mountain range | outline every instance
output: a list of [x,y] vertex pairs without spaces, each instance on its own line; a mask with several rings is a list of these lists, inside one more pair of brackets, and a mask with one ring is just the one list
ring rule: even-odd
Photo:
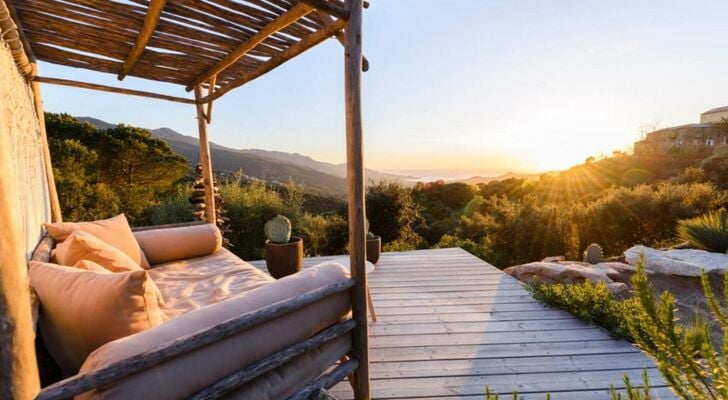
[[[301,154],[257,149],[235,149],[210,142],[211,156],[214,170],[220,172],[234,172],[241,171],[247,176],[264,180],[274,183],[284,183],[290,180],[303,185],[309,192],[319,194],[330,194],[343,196],[346,192],[346,165],[322,162]],[[190,165],[198,164],[199,154],[199,140],[195,137],[182,134],[170,128],[163,127],[149,130],[154,136],[165,141],[176,152],[185,157]],[[410,177],[386,173],[374,170],[366,169],[366,178],[371,181],[378,181],[384,179],[407,183]],[[117,126],[102,120],[90,117],[75,117],[81,121],[87,122],[99,129],[108,129]]]

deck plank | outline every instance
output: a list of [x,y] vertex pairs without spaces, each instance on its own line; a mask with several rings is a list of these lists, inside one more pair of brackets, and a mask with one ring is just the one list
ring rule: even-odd
[[[367,277],[379,321],[370,323],[370,350],[372,395],[374,399],[483,399],[486,385],[507,399],[517,389],[523,399],[543,400],[549,392],[553,400],[607,399],[610,385],[621,388],[623,376],[627,373],[634,382],[640,382],[643,370],[648,369],[654,399],[675,399],[649,357],[630,344],[614,338],[601,328],[579,321],[570,314],[538,303],[518,281],[461,249],[439,249],[383,254],[375,270]],[[330,390],[337,398],[350,399],[354,396],[347,382],[342,382]],[[330,256],[305,259],[305,266],[336,260]],[[265,270],[265,261],[255,261],[254,265]]]

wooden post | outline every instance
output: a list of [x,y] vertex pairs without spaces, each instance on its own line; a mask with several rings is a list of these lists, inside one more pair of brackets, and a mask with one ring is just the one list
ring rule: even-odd
[[358,367],[354,373],[354,393],[357,400],[370,400],[369,355],[368,336],[367,297],[365,210],[365,196],[363,154],[361,97],[362,83],[362,0],[347,0],[347,12],[349,17],[345,27],[346,40],[345,49],[345,104],[346,126],[347,160],[348,213],[349,235],[351,246],[350,262],[352,276],[356,281],[352,294],[353,317],[357,325],[353,332],[353,356],[358,362]]
[[202,166],[205,189],[205,211],[207,222],[211,224],[216,224],[216,209],[214,195],[214,181],[212,169],[209,142],[207,132],[207,120],[204,111],[204,105],[198,101],[202,96],[202,89],[201,85],[196,85],[194,89],[195,97],[198,102],[196,105],[200,147],[200,161]]
[[[33,93],[35,110],[38,120],[42,140],[44,163],[47,184],[51,210],[51,222],[62,222],[62,214],[56,186],[53,171],[45,123],[43,105],[40,85],[37,81],[33,80],[29,83]],[[34,72],[37,67],[33,64]]]

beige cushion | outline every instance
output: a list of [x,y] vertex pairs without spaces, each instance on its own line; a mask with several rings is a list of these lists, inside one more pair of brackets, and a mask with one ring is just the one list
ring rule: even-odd
[[92,261],[113,272],[121,272],[138,271],[143,269],[122,251],[110,245],[91,234],[84,231],[75,231],[56,247],[55,257],[58,263],[63,265],[70,266],[84,260]]
[[74,232],[79,230],[90,233],[110,245],[115,247],[123,252],[133,260],[138,265],[148,269],[149,264],[139,245],[136,241],[124,213],[119,215],[109,219],[87,222],[67,223],[50,223],[44,224],[51,237],[58,242],[62,242]]
[[164,312],[171,318],[175,318],[180,315],[221,301],[233,296],[252,290],[275,281],[274,278],[242,260],[226,249],[221,249],[210,255],[157,265],[148,271],[152,279],[160,289],[165,300]]
[[[88,260],[82,260],[74,264],[74,267],[93,272],[100,273],[112,273],[111,271],[92,261]],[[165,305],[164,297],[162,293],[158,287],[152,279],[148,280],[148,282],[151,286],[154,291],[159,306],[162,307]],[[166,322],[169,318],[165,313],[164,318]]]
[[76,268],[38,262],[30,262],[30,279],[32,287],[38,295],[41,304],[40,331],[46,346],[53,357],[66,372],[72,373],[77,371],[89,353],[108,342],[149,329],[163,323],[164,315],[158,306],[154,285],[144,270],[125,273],[97,273]]
[[221,248],[222,236],[217,226],[210,224],[156,229],[134,232],[134,236],[141,247],[151,265],[172,261],[209,255]]
[[[150,398],[157,400],[185,398],[239,369],[292,344],[301,341],[337,322],[350,311],[349,292],[344,292],[327,298],[271,321],[262,324],[188,354],[183,355],[138,374],[124,378],[114,383],[79,396],[85,399],[93,398],[116,399]],[[91,354],[81,369],[82,374],[168,343],[178,338],[218,324],[229,319],[260,308],[348,278],[347,272],[338,264],[329,263],[309,268],[266,285],[204,308],[187,313],[153,329],[106,344]]]

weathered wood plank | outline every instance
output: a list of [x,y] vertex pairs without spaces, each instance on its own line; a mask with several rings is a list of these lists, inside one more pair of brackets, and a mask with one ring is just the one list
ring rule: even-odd
[[475,345],[485,343],[493,344],[500,343],[550,342],[559,342],[564,341],[600,339],[604,338],[606,333],[600,329],[596,328],[585,327],[580,329],[558,330],[528,331],[493,332],[436,334],[410,335],[374,336],[370,338],[370,348],[395,348],[400,347],[446,345],[452,346],[469,345]]
[[580,329],[590,326],[582,322],[572,318],[570,319],[565,319],[538,321],[504,321],[470,322],[430,323],[394,324],[372,324],[370,328],[371,334],[378,337],[390,335],[416,335],[435,334],[464,333],[475,333],[482,332],[486,329],[491,332],[531,331],[536,330],[551,330]]
[[434,322],[438,323],[455,322],[472,322],[505,321],[542,320],[554,319],[573,318],[572,314],[559,310],[538,310],[534,311],[530,310],[520,311],[514,311],[482,312],[469,312],[430,314],[426,313],[422,314],[405,314],[383,315],[378,319],[378,323],[382,324],[393,323],[397,324],[412,323],[421,323]]
[[503,344],[487,343],[472,345],[448,346],[427,346],[371,349],[371,363],[383,363],[407,361],[418,361],[456,359],[479,359],[512,358],[543,356],[574,355],[593,354],[636,353],[642,354],[637,348],[617,339],[599,339],[595,340],[579,340],[560,342],[509,343]]
[[[494,392],[509,396],[515,389],[524,396],[533,393],[559,393],[563,391],[603,391],[606,396],[611,384],[618,387],[622,386],[622,377],[626,374],[635,382],[641,382],[642,368],[619,371],[598,371],[539,373],[529,374],[509,374],[482,376],[432,377],[376,380],[372,380],[372,397],[381,399],[410,398],[423,398],[439,396],[466,395],[484,395],[486,384]],[[342,399],[350,398],[344,382],[332,389],[332,393]],[[660,373],[654,369],[649,369],[648,374],[651,381],[660,381]]]

